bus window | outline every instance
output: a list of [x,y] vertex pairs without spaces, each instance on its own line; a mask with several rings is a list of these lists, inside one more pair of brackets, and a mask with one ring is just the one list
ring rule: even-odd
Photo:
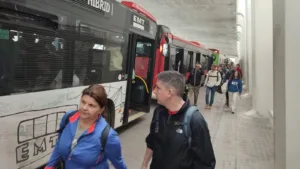
[[176,62],[175,65],[175,70],[181,72],[179,73],[183,73],[183,66],[184,62],[183,64],[184,60],[183,61],[184,57],[184,50],[182,49],[177,48],[176,50],[176,54],[175,61]]
[[[74,65],[75,73],[79,76],[79,85],[87,85],[101,83],[105,83],[119,81],[119,75],[123,72],[125,72],[123,65],[124,60],[123,56],[124,56],[121,50],[121,45],[109,44],[95,43],[97,40],[93,41],[75,41],[75,47],[76,51],[75,52]],[[98,40],[100,42],[104,40]]]
[[184,60],[183,69],[183,73],[188,72],[189,71],[190,63],[190,58],[191,58],[189,54],[187,53],[189,52],[184,52]]
[[134,67],[135,73],[136,75],[141,77],[146,80],[147,80],[147,76],[148,74],[151,70],[149,64],[151,60],[151,54],[152,44],[147,42],[137,42],[136,51],[135,68]]
[[109,70],[112,71],[118,71],[123,70],[122,63],[123,65],[123,56],[121,52],[121,48],[120,46],[112,47],[114,46],[110,46],[106,48],[108,49],[106,50],[110,51],[110,63]]
[[191,71],[194,67],[196,63],[196,61],[195,63],[196,58],[194,54],[194,52],[189,52],[190,56],[191,56],[190,60],[190,64],[189,71]]
[[175,70],[176,58],[175,59],[176,55],[176,48],[175,48],[171,46],[170,45],[170,49],[169,56],[167,57],[165,57],[165,61],[164,66],[165,69],[163,70]]
[[61,80],[59,76],[63,70],[64,52],[62,52],[63,48],[64,40],[59,38],[46,35],[36,32],[26,32],[19,30],[15,30],[9,29],[9,39],[1,39],[1,45],[0,49],[1,53],[0,57],[1,71],[0,77],[1,75],[0,87],[2,95],[40,91],[61,88]]
[[16,64],[16,60],[18,59],[20,51],[19,47],[19,43],[14,42],[12,39],[0,39],[0,86],[0,96],[3,95],[7,95],[13,93],[14,87],[14,77],[15,72],[14,65]]

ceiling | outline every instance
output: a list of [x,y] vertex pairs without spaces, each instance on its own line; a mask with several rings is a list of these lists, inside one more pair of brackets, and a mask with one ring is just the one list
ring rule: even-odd
[[208,48],[212,48],[219,49],[222,54],[232,56],[237,56],[237,50],[236,17],[236,0],[131,0],[144,8],[152,14],[157,20],[158,24],[160,24],[168,26],[173,34],[185,39],[202,43]]

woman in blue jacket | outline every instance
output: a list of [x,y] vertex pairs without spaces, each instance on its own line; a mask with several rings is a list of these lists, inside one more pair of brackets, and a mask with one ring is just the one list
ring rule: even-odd
[[65,114],[60,123],[60,132],[57,143],[45,169],[54,169],[62,162],[64,165],[64,169],[110,169],[107,160],[108,158],[110,160],[116,169],[127,169],[122,157],[120,141],[116,132],[111,128],[107,128],[108,133],[105,147],[102,147],[102,143],[101,138],[106,127],[107,123],[101,115],[107,106],[107,95],[103,86],[99,85],[91,85],[91,86],[83,90],[78,111],[70,111]]
[[232,97],[232,103],[231,105],[232,113],[233,115],[236,111],[236,107],[238,98],[238,96],[239,98],[242,92],[242,84],[241,77],[238,71],[235,71],[231,76],[228,82],[228,91]]

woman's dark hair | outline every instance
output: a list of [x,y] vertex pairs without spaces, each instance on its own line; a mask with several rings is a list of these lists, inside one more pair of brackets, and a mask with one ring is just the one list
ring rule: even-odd
[[106,107],[108,103],[107,96],[105,89],[102,85],[94,84],[95,85],[91,85],[87,88],[82,91],[82,96],[87,95],[95,99],[95,100],[100,106],[101,107]]
[[240,74],[236,69],[232,74],[230,78],[229,77],[229,81],[232,81],[235,77],[235,73],[238,72],[238,77],[236,78],[241,79],[241,75]]

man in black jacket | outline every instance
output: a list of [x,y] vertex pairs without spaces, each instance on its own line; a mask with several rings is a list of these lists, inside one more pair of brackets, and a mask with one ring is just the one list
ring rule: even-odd
[[189,94],[187,95],[191,96],[194,95],[194,105],[197,105],[198,98],[199,94],[199,92],[201,85],[201,81],[202,77],[204,74],[202,69],[201,68],[201,64],[196,63],[195,68],[191,70],[190,75],[188,79],[188,80],[187,84],[188,82]]
[[189,101],[184,101],[181,97],[184,91],[185,83],[185,79],[178,71],[165,71],[157,74],[157,80],[156,87],[153,92],[156,94],[158,104],[160,104],[155,110],[150,128],[150,132],[146,139],[147,147],[143,163],[142,164],[142,169],[148,169],[148,164],[152,157],[150,169],[214,169],[216,162],[214,153],[207,124],[204,118],[198,110],[193,113],[191,117],[192,117],[189,125],[191,129],[191,142],[189,142],[187,137],[183,132],[183,121],[186,112],[190,105]]

